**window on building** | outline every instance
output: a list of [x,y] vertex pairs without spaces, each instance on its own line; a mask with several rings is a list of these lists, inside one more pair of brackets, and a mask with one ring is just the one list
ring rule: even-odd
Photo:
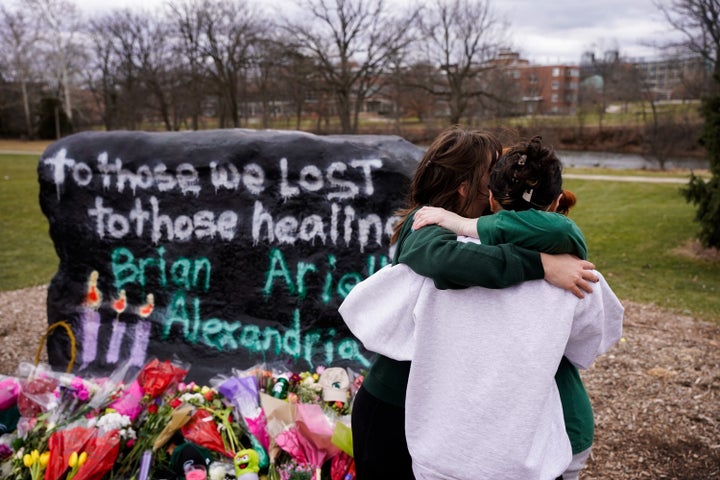
[[554,67],[552,71],[552,75],[553,77],[557,77],[560,76],[560,68],[558,67]]
[[515,79],[519,79],[520,77],[520,71],[518,70],[514,70],[512,73],[512,77]]
[[552,94],[551,99],[552,102],[554,103],[558,102],[558,94]]
[[555,90],[559,89],[559,82],[557,81],[553,81],[552,84],[552,89]]
[[579,69],[574,68],[570,70],[570,76],[573,77],[579,77],[580,75]]

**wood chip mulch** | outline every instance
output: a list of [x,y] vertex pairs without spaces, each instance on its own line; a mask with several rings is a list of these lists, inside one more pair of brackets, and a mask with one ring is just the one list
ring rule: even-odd
[[[680,480],[720,480],[720,326],[673,313],[648,305],[624,302],[625,310],[623,340],[582,374],[594,407],[596,426],[596,435],[591,458],[581,476],[583,480],[675,479]],[[16,291],[0,292],[0,374],[13,375],[20,362],[34,362],[39,342],[47,327],[45,312],[46,287],[40,286]]]
[[626,307],[622,341],[583,374],[595,411],[596,434],[592,456],[582,476],[583,480],[596,479],[668,479],[701,480],[720,479],[720,326],[698,321],[686,316],[673,314],[653,306],[623,302]]

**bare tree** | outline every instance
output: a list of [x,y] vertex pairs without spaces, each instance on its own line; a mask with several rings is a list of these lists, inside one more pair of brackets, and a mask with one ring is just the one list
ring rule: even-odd
[[[247,97],[247,74],[251,63],[252,51],[252,46],[259,37],[259,23],[255,12],[246,5],[240,1],[212,0],[205,0],[205,7],[206,20],[204,34],[204,52],[211,61],[213,66],[210,70],[210,74],[216,81],[218,89],[227,105],[233,127],[240,127],[240,120],[239,116],[241,99]],[[246,112],[242,117],[247,118]]]
[[685,36],[685,41],[675,44],[703,57],[711,66],[716,85],[720,85],[720,0],[674,0],[670,3],[654,0],[653,2],[664,15],[670,25]]
[[432,86],[436,81],[438,71],[435,66],[422,62],[418,62],[407,66],[401,63],[394,68],[391,78],[391,83],[395,97],[394,102],[397,108],[398,113],[415,116],[421,123],[433,119],[436,98],[432,93]]
[[333,94],[343,134],[357,132],[359,114],[366,99],[376,89],[389,63],[410,41],[408,30],[403,25],[417,16],[417,10],[411,11],[402,21],[391,12],[383,0],[303,0],[301,5],[306,17],[285,22],[284,28],[298,49],[314,59],[327,87]]
[[280,88],[278,93],[282,96],[291,108],[295,118],[295,128],[300,130],[303,116],[312,97],[317,95],[318,91],[317,84],[319,83],[317,71],[313,59],[296,50],[289,45],[285,45],[281,58],[282,65],[279,71]]
[[140,71],[140,75],[144,88],[150,96],[145,105],[158,114],[166,130],[179,130],[178,117],[174,112],[177,108],[173,101],[173,92],[177,89],[178,81],[174,76],[175,68],[177,62],[172,54],[169,25],[161,17],[146,13],[128,16],[129,23],[136,36],[136,45],[135,60]]
[[168,10],[174,26],[173,34],[177,39],[174,49],[180,63],[180,72],[185,91],[184,99],[188,102],[186,108],[191,119],[191,127],[194,131],[199,129],[203,105],[203,100],[207,93],[205,88],[206,84],[205,77],[204,56],[201,45],[202,30],[205,22],[201,3],[194,0],[177,0],[169,4]]
[[618,87],[621,83],[621,77],[620,73],[622,69],[618,48],[612,48],[601,52],[598,56],[593,52],[585,52],[584,57],[588,61],[583,67],[585,77],[581,85],[579,102],[582,109],[593,111],[597,115],[599,132],[602,132],[605,115]]
[[[300,108],[295,115],[298,129],[304,102],[306,80],[298,75],[292,77],[292,82],[285,81],[294,73],[299,73],[298,69],[302,66],[302,57],[286,45],[271,31],[265,31],[267,37],[258,39],[255,43],[253,49],[252,70],[250,76],[250,80],[252,91],[250,96],[260,108],[260,112],[263,128],[268,128],[272,119],[285,110],[286,105],[295,104]],[[309,71],[302,71],[303,76],[308,76]]]
[[70,122],[73,115],[72,92],[74,76],[84,62],[85,52],[76,34],[81,30],[82,17],[75,4],[67,0],[23,0],[26,6],[36,14],[41,28],[43,42],[47,52],[47,59],[59,86],[61,101]]
[[92,21],[90,31],[101,66],[103,93],[111,119],[110,122],[115,128],[120,127],[137,129],[142,121],[146,95],[141,78],[140,53],[143,29],[139,16],[126,9],[111,12]]
[[447,101],[451,123],[458,123],[465,114],[472,99],[497,98],[489,89],[483,77],[489,67],[487,62],[493,58],[501,44],[500,22],[494,15],[489,0],[435,0],[422,14],[419,26],[422,51],[425,56],[425,62],[436,66],[443,74],[435,77],[436,82],[429,86],[433,94]]
[[89,60],[84,73],[86,85],[93,94],[94,99],[106,130],[112,130],[120,127],[119,111],[123,103],[121,87],[119,77],[120,62],[115,54],[115,49],[113,45],[113,39],[105,34],[105,24],[107,20],[97,19],[91,22],[89,30],[89,37],[91,42]]
[[701,226],[700,239],[705,246],[720,248],[720,140],[720,56],[720,0],[674,0],[668,5],[662,5],[659,1],[655,2],[673,28],[683,33],[685,37],[684,47],[702,56],[711,66],[713,80],[710,90],[702,100],[701,111],[704,121],[700,142],[705,147],[712,177],[707,181],[692,174],[689,184],[683,191],[686,200],[697,205],[696,218]]
[[13,11],[6,5],[0,5],[0,62],[9,67],[7,71],[11,79],[20,84],[22,107],[24,115],[26,136],[33,138],[33,130],[30,106],[30,99],[28,84],[32,82],[35,76],[35,61],[38,55],[35,45],[39,35],[36,23],[28,12],[20,10]]

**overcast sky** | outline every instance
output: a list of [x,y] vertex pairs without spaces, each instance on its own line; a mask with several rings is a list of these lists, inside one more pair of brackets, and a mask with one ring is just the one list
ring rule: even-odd
[[[606,50],[618,48],[623,57],[651,59],[659,53],[652,45],[661,44],[678,35],[669,29],[662,16],[651,0],[490,0],[497,16],[506,18],[511,23],[510,34],[514,49],[533,62],[541,64],[568,63],[578,64],[583,51],[591,50],[601,53]],[[76,4],[88,14],[112,7],[149,8],[161,7],[166,0],[114,0],[110,3],[94,0],[75,0]],[[413,0],[386,0],[390,5],[394,2],[405,2]],[[269,0],[274,3],[291,2],[294,0]],[[670,0],[660,0],[665,3]]]

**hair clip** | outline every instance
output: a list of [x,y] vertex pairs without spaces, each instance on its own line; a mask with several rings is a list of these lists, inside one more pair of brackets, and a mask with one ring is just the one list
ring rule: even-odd
[[534,189],[530,189],[525,191],[522,196],[523,200],[524,200],[529,203],[531,203],[531,201]]
[[518,161],[518,165],[522,166],[525,165],[527,157],[527,155],[522,155]]

